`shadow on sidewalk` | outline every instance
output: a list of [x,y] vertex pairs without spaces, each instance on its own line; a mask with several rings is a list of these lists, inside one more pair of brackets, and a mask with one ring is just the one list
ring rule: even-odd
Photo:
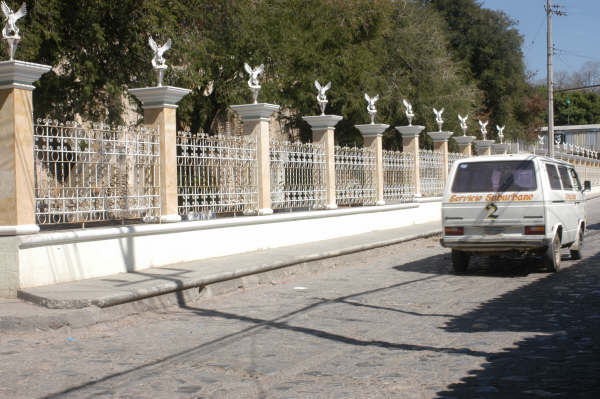
[[600,252],[568,268],[483,304],[477,309],[452,320],[444,327],[447,331],[465,333],[486,333],[498,331],[535,332],[535,336],[516,343],[516,348],[506,348],[503,352],[487,356],[482,370],[472,370],[471,375],[448,387],[446,391],[440,392],[438,397],[550,397],[583,398],[600,397],[600,295]]

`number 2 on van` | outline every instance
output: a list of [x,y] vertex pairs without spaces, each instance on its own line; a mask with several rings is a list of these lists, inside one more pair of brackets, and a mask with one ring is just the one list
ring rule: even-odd
[[485,208],[486,210],[490,211],[487,217],[487,218],[491,219],[495,219],[499,217],[498,216],[496,213],[498,209],[496,205],[492,202],[493,203],[489,203]]

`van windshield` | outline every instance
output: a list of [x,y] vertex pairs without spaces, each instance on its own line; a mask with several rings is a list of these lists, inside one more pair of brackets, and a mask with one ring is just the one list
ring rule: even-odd
[[534,166],[532,161],[528,160],[522,161],[500,161],[478,162],[466,162],[462,163],[458,166],[452,186],[452,192],[457,193],[487,192],[526,191],[533,191],[537,189]]

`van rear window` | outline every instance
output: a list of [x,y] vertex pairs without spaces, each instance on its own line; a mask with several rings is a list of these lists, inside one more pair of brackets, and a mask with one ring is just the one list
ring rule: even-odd
[[500,161],[478,162],[465,162],[460,164],[457,169],[452,186],[452,192],[457,193],[485,192],[528,191],[533,191],[537,189],[534,165],[532,161],[526,160],[524,161]]

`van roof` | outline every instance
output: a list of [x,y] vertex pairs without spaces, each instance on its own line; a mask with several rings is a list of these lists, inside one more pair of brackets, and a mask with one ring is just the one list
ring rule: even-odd
[[517,154],[495,155],[475,156],[473,157],[460,159],[460,162],[477,162],[494,161],[527,160],[531,160],[538,159],[544,161],[553,162],[564,165],[569,166],[573,166],[573,165],[565,161],[545,156],[525,153],[521,153]]

